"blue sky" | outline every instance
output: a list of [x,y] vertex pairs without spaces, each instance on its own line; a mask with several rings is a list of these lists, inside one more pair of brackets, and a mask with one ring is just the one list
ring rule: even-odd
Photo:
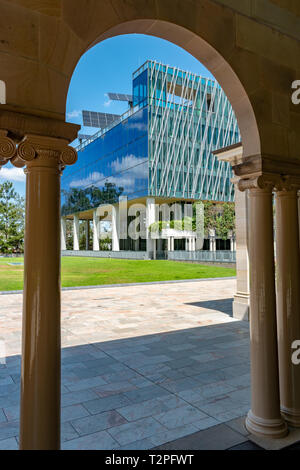
[[[109,101],[106,92],[132,93],[132,73],[149,58],[173,66],[179,67],[207,77],[213,77],[210,73],[198,60],[182,49],[167,41],[154,37],[142,35],[124,35],[105,40],[86,52],[77,65],[71,80],[67,101],[66,114],[67,121],[82,125],[81,110],[87,110],[121,114],[127,110],[127,104]],[[0,183],[7,179],[13,181],[16,190],[21,194],[25,195],[25,177],[23,170],[15,168],[8,164],[0,170]],[[98,129],[82,127],[81,133],[94,134]]]

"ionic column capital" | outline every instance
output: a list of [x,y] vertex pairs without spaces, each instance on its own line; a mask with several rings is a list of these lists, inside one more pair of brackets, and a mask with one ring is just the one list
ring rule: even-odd
[[273,192],[271,191],[281,192],[296,191],[300,189],[300,177],[295,176],[291,175],[282,175],[267,173],[261,175],[253,177],[247,178],[242,178],[236,181],[237,186],[240,191],[251,190],[265,190],[265,192]]
[[77,160],[77,153],[75,149],[68,145],[68,140],[50,137],[34,135],[26,135],[17,147],[15,155],[11,159],[11,163],[15,166],[21,168],[25,166],[27,167],[26,171],[35,168],[53,168],[58,171],[62,171],[66,165],[73,165]]
[[11,159],[15,156],[16,152],[16,144],[12,139],[8,137],[8,131],[3,129],[0,129],[0,167],[4,165]]

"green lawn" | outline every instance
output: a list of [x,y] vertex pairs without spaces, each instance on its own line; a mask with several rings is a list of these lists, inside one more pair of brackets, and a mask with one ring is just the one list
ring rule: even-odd
[[[157,261],[127,260],[75,257],[62,257],[62,286],[64,287],[127,283],[188,279],[203,278],[226,277],[235,276],[235,270],[231,268],[210,266],[172,261]],[[11,263],[23,263],[23,258],[0,258],[0,291],[21,290],[23,286],[23,265],[14,265]]]

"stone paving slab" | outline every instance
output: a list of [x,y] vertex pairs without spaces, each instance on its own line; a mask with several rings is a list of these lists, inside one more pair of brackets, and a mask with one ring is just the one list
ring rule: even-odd
[[[66,449],[147,449],[190,436],[204,436],[201,446],[206,444],[206,435],[201,433],[220,426],[224,423],[244,415],[249,407],[249,323],[233,320],[231,311],[232,295],[235,289],[235,279],[139,285],[124,288],[119,286],[62,291],[62,447]],[[5,340],[7,359],[5,366],[0,364],[0,448],[16,448],[18,432],[20,380],[21,320],[22,294],[1,296],[0,338]],[[229,438],[223,442],[231,446],[241,444],[246,437],[228,425]]]

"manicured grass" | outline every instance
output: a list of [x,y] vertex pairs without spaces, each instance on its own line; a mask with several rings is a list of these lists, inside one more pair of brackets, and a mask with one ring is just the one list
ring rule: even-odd
[[[74,257],[62,257],[62,286],[65,287],[128,283],[203,278],[228,277],[236,275],[235,270],[231,268],[211,266],[171,261],[158,261],[126,260]],[[13,263],[23,262],[23,258],[0,258],[0,291],[19,290],[23,289],[23,265],[14,265]]]

